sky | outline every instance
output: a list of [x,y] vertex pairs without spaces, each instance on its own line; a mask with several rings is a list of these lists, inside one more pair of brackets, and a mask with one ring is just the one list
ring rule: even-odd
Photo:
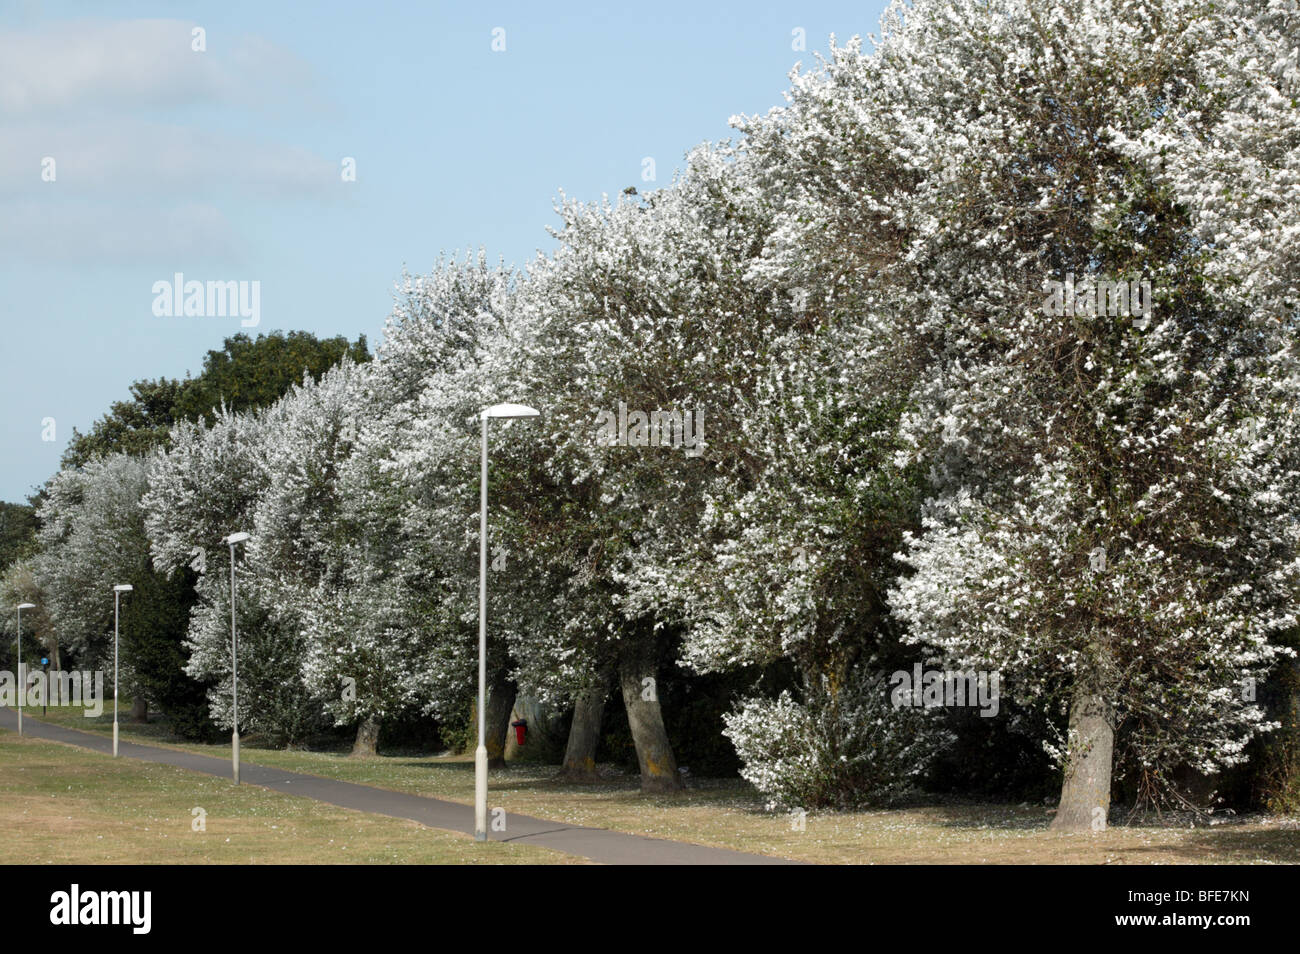
[[[812,69],[830,41],[877,33],[885,1],[618,4],[394,2],[341,3],[134,3],[3,1],[0,14],[0,500],[23,501],[53,473],[73,428],[85,432],[137,380],[186,376],[230,334],[298,330],[379,341],[402,271],[427,272],[440,255],[479,250],[518,266],[551,249],[557,195],[589,200],[668,185],[691,146],[732,137],[729,118],[779,107],[796,63]],[[244,312],[169,314],[176,274],[186,282],[238,282]]]

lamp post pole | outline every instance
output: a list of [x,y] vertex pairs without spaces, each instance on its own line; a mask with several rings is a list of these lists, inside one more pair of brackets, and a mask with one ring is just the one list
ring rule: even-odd
[[232,775],[235,786],[240,784],[240,741],[238,723],[237,631],[236,624],[236,546],[248,540],[251,536],[245,532],[238,532],[228,536],[225,540],[230,550],[231,580],[231,620],[232,642]]
[[487,841],[487,776],[488,758],[486,748],[486,659],[487,579],[488,423],[490,418],[510,419],[539,417],[539,412],[533,408],[516,404],[498,404],[481,411],[481,474],[480,517],[480,594],[478,696],[478,742],[475,754],[475,841]]
[[119,739],[118,708],[118,658],[120,597],[123,592],[130,592],[134,588],[130,585],[114,585],[115,610],[114,657],[114,708],[113,731],[113,757],[118,757]]
[[17,607],[18,669],[18,727],[19,735],[23,735],[23,706],[27,688],[22,659],[21,624],[21,614],[24,609],[34,609],[36,604],[28,603],[19,603]]
[[487,789],[487,762],[485,721],[486,695],[486,598],[487,530],[488,415],[485,411],[481,418],[481,430],[480,559],[480,597],[477,729],[477,745],[475,753],[475,840],[486,841]]

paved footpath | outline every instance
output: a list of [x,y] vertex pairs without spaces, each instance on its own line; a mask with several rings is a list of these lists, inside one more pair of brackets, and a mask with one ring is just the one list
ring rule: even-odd
[[[489,839],[537,845],[608,864],[704,865],[791,864],[790,860],[555,822],[509,812],[505,832],[489,832]],[[429,827],[473,834],[473,806],[242,762],[240,781],[350,809],[416,821]],[[230,760],[120,740],[119,756],[155,763],[166,764],[214,776],[230,778]],[[69,744],[111,755],[112,738],[41,722],[24,716],[23,727],[25,736]],[[17,731],[17,711],[0,707],[0,728]]]

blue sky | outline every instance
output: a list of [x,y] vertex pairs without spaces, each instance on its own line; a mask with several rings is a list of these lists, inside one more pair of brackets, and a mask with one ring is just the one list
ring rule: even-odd
[[[242,325],[238,317],[155,317],[153,285],[181,271],[187,280],[260,282],[260,323],[250,333],[295,329],[378,341],[401,270],[426,271],[440,254],[484,247],[491,258],[520,264],[549,248],[557,192],[584,199],[668,184],[691,145],[730,136],[728,117],[778,106],[795,62],[811,65],[830,39],[876,33],[884,2],[567,4],[335,3],[50,3],[15,0],[0,11],[0,306],[4,332],[0,361],[0,500],[21,501],[53,472],[73,427],[84,431],[139,378],[182,377]],[[342,179],[344,157],[355,159],[356,181]],[[656,181],[641,179],[646,157],[654,159]],[[796,28],[806,35],[806,51],[794,50]],[[497,28],[504,30],[504,51],[492,50]]]

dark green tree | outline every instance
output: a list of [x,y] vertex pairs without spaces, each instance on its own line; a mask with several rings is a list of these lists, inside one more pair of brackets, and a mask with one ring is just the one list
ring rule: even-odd
[[[168,444],[172,426],[182,421],[213,421],[213,410],[223,405],[237,412],[270,405],[306,376],[317,379],[346,355],[359,363],[371,359],[364,335],[352,343],[344,336],[320,339],[309,332],[274,332],[253,338],[241,333],[226,339],[221,349],[208,351],[199,374],[182,380],[164,378],[138,381],[130,386],[130,397],[118,402],[84,434],[75,432],[62,458],[62,468],[81,468],[95,458],[118,452],[141,456]],[[187,738],[205,738],[215,731],[207,715],[206,687],[186,674],[187,653],[183,644],[191,608],[195,602],[193,570],[185,566],[169,576],[156,572],[146,556],[143,565],[130,581],[136,589],[123,604],[123,653],[132,663],[136,691],[166,715],[173,731]],[[0,569],[34,546],[36,520],[34,508],[0,503]],[[44,488],[31,501],[36,505],[47,495]]]
[[32,506],[0,502],[0,572],[12,563],[34,549],[36,523],[35,512]]
[[308,332],[292,331],[259,335],[256,340],[242,333],[226,339],[222,350],[208,351],[201,375],[185,382],[173,409],[174,418],[196,421],[202,417],[210,425],[215,418],[215,410],[222,405],[235,412],[270,405],[307,374],[315,381],[347,354],[354,362],[363,363],[371,359],[364,334],[354,343],[341,336],[320,340]]
[[306,331],[275,332],[251,338],[243,332],[226,339],[221,349],[208,351],[200,374],[181,380],[164,378],[138,381],[130,385],[130,398],[119,401],[84,434],[74,431],[61,461],[61,467],[80,467],[94,457],[117,451],[139,455],[166,444],[171,427],[181,420],[213,422],[215,409],[223,405],[235,412],[270,405],[307,374],[314,380],[347,355],[360,364],[371,359],[364,334],[353,343],[343,336],[321,339]]
[[166,442],[170,428],[176,421],[175,408],[187,383],[172,379],[135,381],[130,387],[131,398],[112,403],[109,413],[95,423],[89,433],[81,434],[75,429],[61,460],[62,468],[79,467],[95,457],[119,451],[140,456]]

